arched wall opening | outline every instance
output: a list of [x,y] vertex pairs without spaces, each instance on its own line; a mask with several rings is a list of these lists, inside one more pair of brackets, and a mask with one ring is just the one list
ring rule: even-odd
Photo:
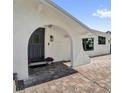
[[29,39],[28,48],[28,67],[38,65],[36,66],[40,65],[45,62],[44,59],[48,57],[52,57],[54,60],[54,62],[58,62],[63,61],[68,66],[72,66],[72,58],[73,60],[72,54],[73,50],[72,52],[72,39],[68,32],[62,28],[56,25],[45,25],[42,27],[36,28],[36,30],[34,30],[34,31],[31,35]]

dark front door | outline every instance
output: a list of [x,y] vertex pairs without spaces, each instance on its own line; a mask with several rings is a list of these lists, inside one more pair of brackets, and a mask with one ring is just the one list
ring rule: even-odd
[[29,63],[34,62],[39,62],[44,60],[44,41],[45,29],[43,28],[38,28],[31,36],[29,41],[28,50],[28,59]]

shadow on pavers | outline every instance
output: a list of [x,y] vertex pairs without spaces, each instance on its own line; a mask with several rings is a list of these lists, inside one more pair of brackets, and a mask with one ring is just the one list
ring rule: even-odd
[[70,76],[69,75],[77,73],[78,71],[75,70],[70,67],[69,67],[62,62],[56,62],[58,63],[53,63],[49,65],[44,65],[29,67],[29,78],[26,80],[17,80],[16,83],[16,88],[17,92],[19,90],[24,90],[22,89],[26,88],[36,85],[51,81],[52,80],[58,79],[66,76]]

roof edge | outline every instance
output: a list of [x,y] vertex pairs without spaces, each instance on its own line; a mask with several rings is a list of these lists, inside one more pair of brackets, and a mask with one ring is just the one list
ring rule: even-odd
[[61,7],[57,5],[57,4],[50,0],[44,0],[51,5],[59,10],[66,15],[79,24],[89,30],[90,33],[90,29],[92,28],[90,28],[84,24],[76,18],[73,16],[68,12]]

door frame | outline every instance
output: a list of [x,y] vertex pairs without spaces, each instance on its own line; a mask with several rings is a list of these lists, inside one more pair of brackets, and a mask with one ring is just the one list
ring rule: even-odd
[[[40,27],[36,29],[31,35],[28,42],[28,64],[33,63],[35,62],[30,62],[29,53],[30,49],[29,49],[32,38],[32,37],[36,31],[38,31],[40,29],[44,31],[44,36],[43,47],[44,45],[43,52],[43,56],[45,60],[45,31],[46,33],[45,28]],[[36,61],[35,63],[39,62],[40,61]],[[37,33],[36,32],[36,34],[37,34]]]

